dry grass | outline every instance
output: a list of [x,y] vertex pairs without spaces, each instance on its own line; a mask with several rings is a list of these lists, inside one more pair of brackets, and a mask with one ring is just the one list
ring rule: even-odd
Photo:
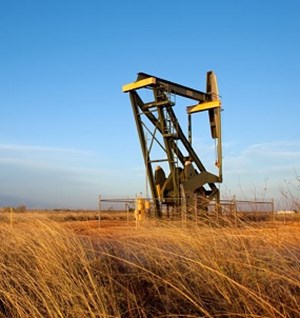
[[147,223],[136,231],[133,223],[127,226],[113,227],[104,222],[100,229],[96,221],[57,223],[46,218],[42,220],[32,219],[12,225],[1,223],[0,228],[0,317],[178,317],[300,317],[300,228],[298,223],[290,225],[244,225],[237,228],[228,224],[222,228],[215,225],[185,223],[183,228],[181,223],[161,222]]
[[99,214],[99,211],[93,210],[36,210],[29,210],[25,212],[19,212],[13,211],[12,214],[8,211],[4,211],[0,209],[0,222],[5,223],[10,223],[12,217],[13,223],[27,222],[33,219],[44,220],[48,220],[58,222],[86,221],[98,220],[100,215],[102,220],[121,220],[123,221],[127,219],[133,220],[133,212],[128,213],[123,211],[103,211]]

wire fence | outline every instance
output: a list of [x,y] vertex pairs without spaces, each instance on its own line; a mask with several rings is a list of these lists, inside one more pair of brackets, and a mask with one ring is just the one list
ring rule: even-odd
[[[236,217],[261,218],[264,216],[274,216],[275,212],[274,201],[273,199],[265,200],[237,200],[235,197],[230,200],[222,200],[218,203],[214,202],[205,202],[197,200],[193,200],[181,202],[183,204],[176,205],[169,201],[168,203],[160,203],[162,218],[167,219],[195,219],[210,216],[223,216],[238,218]],[[99,195],[99,211],[119,211],[134,212],[137,208],[137,198],[104,198]],[[145,212],[147,217],[154,217],[158,214],[155,213],[155,205],[151,199],[144,199],[150,202],[149,208]]]
[[235,198],[231,200],[222,200],[220,203],[222,210],[223,214],[244,213],[274,213],[275,211],[274,201],[273,199],[267,200],[236,200]]

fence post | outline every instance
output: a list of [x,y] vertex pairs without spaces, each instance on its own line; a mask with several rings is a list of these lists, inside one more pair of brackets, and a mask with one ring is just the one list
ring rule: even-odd
[[275,211],[274,198],[272,198],[272,206],[273,218],[273,222],[275,222]]
[[98,226],[100,229],[101,225],[101,195],[100,193],[98,200]]
[[13,223],[13,209],[14,208],[10,207],[10,224],[12,227]]
[[232,198],[233,203],[232,207],[233,206],[234,217],[235,223],[235,227],[237,227],[237,210],[236,197],[237,196],[233,195],[233,200]]
[[186,208],[187,210],[186,203],[186,198],[184,189],[182,184],[181,183],[180,187],[182,195],[182,200],[181,211],[182,223],[182,227],[183,227],[184,222],[186,226],[186,219],[187,213]]

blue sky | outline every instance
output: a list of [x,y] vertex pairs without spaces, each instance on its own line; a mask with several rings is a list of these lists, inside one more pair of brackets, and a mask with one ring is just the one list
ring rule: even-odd
[[[23,204],[36,208],[41,207],[96,208],[99,193],[107,197],[135,196],[139,192],[145,192],[145,173],[136,129],[128,96],[122,93],[121,85],[134,81],[138,72],[144,72],[205,91],[205,73],[211,69],[216,73],[222,99],[224,182],[220,187],[224,198],[235,194],[240,198],[273,197],[280,202],[282,191],[289,191],[298,185],[297,177],[300,173],[299,101],[300,47],[299,1],[244,0],[212,1],[191,0],[183,1],[95,1],[64,0],[42,1],[1,0],[0,5],[0,95],[1,118],[0,131],[0,205]],[[196,145],[204,162],[210,160],[209,147],[206,136],[199,135]]]

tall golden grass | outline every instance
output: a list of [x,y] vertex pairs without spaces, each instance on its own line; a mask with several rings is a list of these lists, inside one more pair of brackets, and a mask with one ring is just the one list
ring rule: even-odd
[[47,220],[32,220],[13,225],[5,224],[0,225],[0,317],[163,317],[300,317],[300,228],[297,224],[286,226],[252,226],[232,227],[228,224],[222,227],[204,225],[186,222],[184,227],[180,224],[163,222],[142,226],[136,231],[134,226],[112,231],[95,228],[84,235],[79,235],[62,224]]

